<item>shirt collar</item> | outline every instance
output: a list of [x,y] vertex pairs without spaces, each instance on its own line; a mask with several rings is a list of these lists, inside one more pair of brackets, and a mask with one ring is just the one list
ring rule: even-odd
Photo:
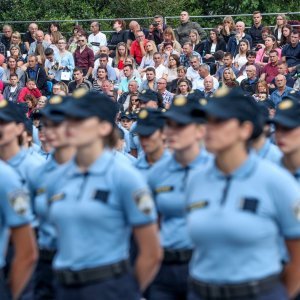
[[269,151],[271,144],[271,143],[270,139],[266,139],[266,140],[262,147],[260,147],[262,148],[258,150],[257,153],[259,157],[265,158],[268,151]]
[[26,156],[26,152],[25,149],[21,149],[17,154],[12,157],[7,161],[9,165],[14,166],[12,167],[16,167],[20,165],[23,160],[24,160]]

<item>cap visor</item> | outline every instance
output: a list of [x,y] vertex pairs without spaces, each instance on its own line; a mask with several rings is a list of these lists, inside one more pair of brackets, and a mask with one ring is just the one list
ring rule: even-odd
[[12,122],[16,121],[14,118],[5,112],[0,112],[0,120],[7,122]]
[[191,116],[187,116],[182,113],[183,112],[179,112],[168,110],[170,111],[165,112],[163,115],[164,118],[170,119],[180,124],[189,124],[194,122],[193,118]]
[[144,136],[149,136],[153,134],[157,129],[158,131],[158,128],[156,127],[145,126],[141,125],[137,125],[137,126],[134,131],[138,134]]
[[286,116],[282,116],[278,115],[279,116],[276,116],[267,123],[271,123],[281,125],[288,128],[295,128],[300,126],[299,120],[287,118]]
[[234,116],[227,110],[225,108],[218,105],[210,102],[204,107],[202,109],[206,115],[206,116],[208,115],[222,119],[226,120],[229,119],[234,118]]

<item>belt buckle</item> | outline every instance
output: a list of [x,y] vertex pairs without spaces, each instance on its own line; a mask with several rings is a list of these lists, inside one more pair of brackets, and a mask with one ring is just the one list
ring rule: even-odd
[[250,289],[251,294],[254,296],[260,295],[259,294],[260,292],[259,281],[252,281],[248,283],[248,285]]
[[123,268],[122,267],[122,262],[118,262],[120,263],[112,264],[111,267],[112,271],[114,275],[118,275],[122,273]]

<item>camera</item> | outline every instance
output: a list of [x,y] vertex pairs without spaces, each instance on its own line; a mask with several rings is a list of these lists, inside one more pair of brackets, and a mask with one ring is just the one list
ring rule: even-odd
[[154,26],[152,27],[157,28],[159,24],[160,23],[155,22],[151,24]]

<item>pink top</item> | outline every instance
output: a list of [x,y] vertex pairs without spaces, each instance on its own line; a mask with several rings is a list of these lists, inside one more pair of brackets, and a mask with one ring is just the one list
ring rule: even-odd
[[0,92],[3,93],[4,88],[4,84],[2,80],[0,80]]
[[[265,48],[263,49],[259,49],[256,55],[255,63],[263,62],[263,60],[265,52]],[[278,53],[279,61],[281,58],[281,51],[283,51],[279,48],[275,48],[277,49],[273,49],[276,50]],[[269,63],[270,62],[268,58],[268,61],[265,63]]]

